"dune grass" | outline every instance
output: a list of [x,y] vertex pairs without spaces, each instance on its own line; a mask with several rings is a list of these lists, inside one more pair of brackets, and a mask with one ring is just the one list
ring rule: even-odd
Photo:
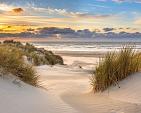
[[[6,40],[1,43],[0,46],[0,74],[3,75],[7,75],[7,73],[10,73],[18,77],[23,81],[29,84],[36,86],[38,85],[38,77],[35,72],[32,66],[31,65],[36,66],[43,65],[52,65],[59,64],[63,65],[63,60],[61,56],[56,55],[50,51],[48,51],[44,49],[37,48],[31,44],[29,43],[23,44],[20,42],[19,42],[12,40]],[[26,56],[28,63],[24,61]],[[29,63],[30,65],[28,65]]]
[[18,78],[25,82],[32,85],[37,86],[38,82],[38,77],[35,72],[33,68],[31,67],[33,66],[30,66],[24,63],[23,57],[22,57],[23,55],[22,50],[21,52],[18,48],[4,45],[0,45],[0,73],[4,75],[7,75],[5,74],[10,73],[18,77],[20,77]]
[[27,57],[30,63],[36,66],[43,65],[52,65],[59,64],[63,65],[64,64],[63,61],[62,57],[54,54],[53,52],[45,50],[46,49],[39,50],[41,49],[37,48],[33,45],[29,43],[26,43],[25,45],[20,42],[19,42],[12,40],[6,40],[0,45],[15,47],[19,49],[23,52],[24,56],[28,56]]
[[[118,82],[125,78],[133,73],[138,72],[140,68],[140,55],[136,53],[136,51],[130,47],[125,47],[119,52],[114,52],[108,53],[104,56],[106,57],[102,59],[99,64],[91,78],[91,84],[93,87],[94,92],[101,92],[107,89],[109,86],[114,85],[118,85]],[[118,87],[120,87],[119,85]]]

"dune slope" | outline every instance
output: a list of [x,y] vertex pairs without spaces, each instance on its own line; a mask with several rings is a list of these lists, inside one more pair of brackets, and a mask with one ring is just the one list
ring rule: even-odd
[[42,89],[36,88],[29,85],[25,84],[21,82],[19,86],[19,83],[13,83],[14,78],[8,77],[9,78],[5,77],[7,78],[0,78],[0,113],[67,113],[78,113],[71,107],[70,107],[61,100],[59,98],[55,98],[54,96],[50,94],[46,91]]
[[48,92],[50,92],[57,96],[70,106],[72,107],[81,113],[141,113],[141,106],[140,102],[141,98],[141,89],[140,85],[141,81],[141,73],[139,73],[135,74],[120,82],[119,84],[121,88],[120,89],[116,86],[111,87],[110,89],[102,93],[95,94],[94,95],[92,91],[90,94],[90,90],[91,90],[89,77],[91,74],[89,71],[82,69],[74,67],[62,66],[57,66],[51,67],[45,66],[41,66],[37,69],[40,74],[41,74],[41,78],[45,87],[48,88]]
[[137,73],[120,82],[119,84],[121,88],[114,86],[111,87],[106,91],[102,93],[94,94],[91,91],[89,76],[91,75],[91,72],[87,70],[72,66],[61,66],[57,65],[52,67],[53,66],[48,66],[40,66],[36,67],[37,73],[41,76],[40,80],[42,84],[47,90],[42,89],[33,87],[22,82],[19,83],[21,84],[13,83],[14,77],[9,76],[5,77],[0,77],[0,113],[141,113],[141,86],[140,88],[141,80],[141,73]]

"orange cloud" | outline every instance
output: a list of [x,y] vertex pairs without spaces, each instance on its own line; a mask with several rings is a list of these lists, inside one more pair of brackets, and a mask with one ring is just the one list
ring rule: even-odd
[[24,10],[21,8],[15,8],[11,10],[13,11],[11,12],[18,13],[22,13]]

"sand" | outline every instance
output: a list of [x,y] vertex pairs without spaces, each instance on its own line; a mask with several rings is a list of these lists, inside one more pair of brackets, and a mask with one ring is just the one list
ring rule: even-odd
[[[95,94],[92,92],[83,94],[75,95],[64,94],[62,97],[62,99],[68,103],[73,107],[80,111],[82,112],[80,113],[141,113],[140,95],[141,93],[140,89],[141,89],[139,85],[140,83],[141,77],[141,73],[139,73],[134,75],[132,76],[134,77],[130,77],[127,79],[123,80],[120,84],[120,89],[117,87],[112,87],[108,90],[102,93]],[[134,78],[135,76],[135,79],[131,79]]]
[[84,69],[76,68],[78,67],[58,66],[51,67],[47,66],[39,66],[37,70],[42,75],[41,78],[43,82],[44,87],[48,88],[48,92],[49,92],[57,96],[74,109],[81,113],[141,113],[141,89],[140,85],[141,77],[141,73],[137,73],[120,82],[119,84],[121,88],[116,87],[112,87],[108,90],[102,93],[94,94],[91,90],[90,82],[89,77],[91,76],[91,72],[88,71]]
[[38,88],[33,87],[22,82],[21,81],[20,86],[17,84],[13,83],[14,77],[7,77],[5,78],[0,78],[0,113],[74,113],[72,112],[77,113],[77,111],[73,109],[73,108],[69,106],[60,99],[51,94],[45,90]]
[[68,65],[60,66],[61,65],[49,66],[46,65],[42,66],[34,67],[40,75],[40,82],[45,89],[33,87],[22,82],[19,83],[21,84],[13,83],[14,77],[12,76],[4,77],[0,77],[0,113],[141,113],[141,73],[137,73],[120,82],[119,84],[121,88],[111,86],[106,92],[100,93],[95,94],[91,91],[92,89],[89,78],[93,72],[87,69],[80,68],[77,66]]

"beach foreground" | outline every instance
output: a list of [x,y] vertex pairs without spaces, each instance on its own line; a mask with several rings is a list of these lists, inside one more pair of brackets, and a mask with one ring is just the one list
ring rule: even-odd
[[[133,113],[140,113],[141,111],[141,100],[140,96],[141,92],[140,91],[140,87],[137,87],[140,83],[141,78],[140,73],[138,73],[134,75],[129,77],[121,82],[120,83],[120,89],[117,87],[112,87],[108,90],[102,93],[94,94],[91,90],[89,77],[91,76],[91,72],[81,69],[66,67],[58,66],[54,66],[54,67],[50,69],[46,66],[40,66],[42,67],[38,67],[38,71],[43,75],[41,78],[44,82],[45,79],[45,84],[43,85],[47,86],[49,92],[51,92],[55,95],[56,95],[66,103],[70,106],[77,110],[78,112],[83,113]],[[43,70],[47,70],[47,67],[48,69],[48,73],[47,73]]]
[[[56,65],[52,67],[53,66],[49,66],[45,65],[43,66],[39,66],[35,67],[37,71],[38,74],[40,74],[40,80],[43,87],[44,85],[44,89],[36,88],[21,82],[17,84],[12,82],[15,78],[12,76],[1,79],[0,80],[0,100],[3,100],[0,102],[1,108],[0,112],[5,113],[60,113],[113,113],[140,113],[141,111],[141,89],[140,85],[141,79],[141,73],[137,73],[120,82],[120,89],[117,87],[112,87],[108,90],[102,93],[94,94],[91,91],[90,82],[89,77],[91,76],[91,72],[88,70],[82,69],[78,67],[64,66]],[[9,92],[10,90],[10,94],[9,96]]]

